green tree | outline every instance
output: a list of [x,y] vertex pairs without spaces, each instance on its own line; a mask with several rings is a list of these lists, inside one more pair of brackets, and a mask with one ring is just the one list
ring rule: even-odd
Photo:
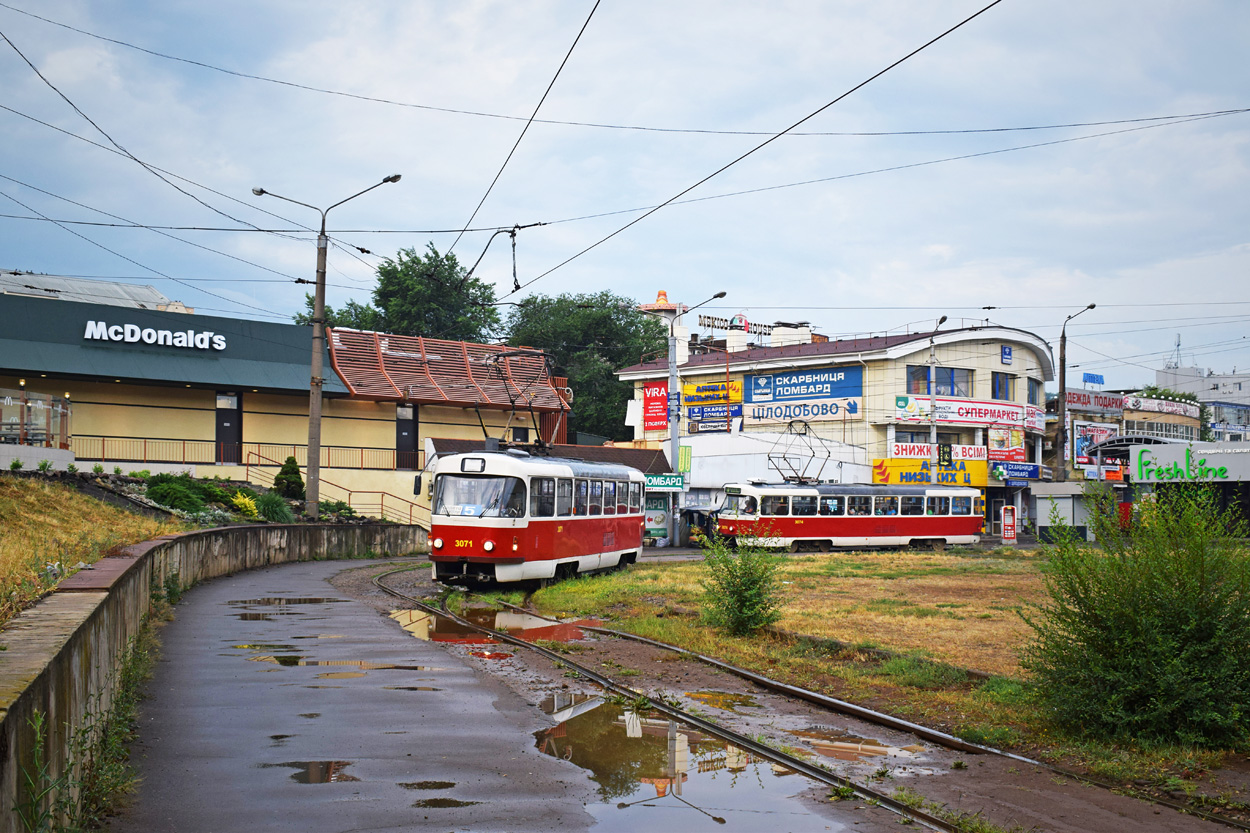
[[[412,248],[401,249],[394,258],[386,258],[377,270],[378,283],[374,290],[371,305],[361,305],[353,301],[338,310],[327,307],[326,318],[329,325],[408,335],[473,342],[487,342],[502,321],[494,305],[494,287],[469,275],[453,253],[440,254],[431,242],[423,256]],[[307,312],[294,316],[296,323],[311,324],[313,299],[306,295]]]
[[615,371],[637,363],[647,355],[664,351],[668,332],[660,320],[637,309],[637,301],[604,291],[592,294],[562,294],[556,297],[532,295],[511,312],[507,326],[507,341],[514,346],[527,346],[545,350],[553,359],[557,375],[567,376],[574,395],[572,424],[577,430],[617,439],[626,439],[633,435],[624,424],[627,401],[633,398],[633,385],[615,377]]

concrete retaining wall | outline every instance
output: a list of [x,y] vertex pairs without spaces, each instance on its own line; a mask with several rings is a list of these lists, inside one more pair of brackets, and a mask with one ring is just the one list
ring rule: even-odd
[[184,589],[207,579],[274,564],[344,557],[428,552],[427,532],[419,527],[391,525],[294,525],[221,528],[167,537],[130,546],[63,581],[54,592],[6,624],[0,632],[0,788],[0,833],[15,833],[24,829],[16,808],[29,801],[25,776],[36,776],[35,735],[31,722],[37,711],[45,715],[45,783],[57,780],[65,771],[75,733],[90,731],[95,720],[110,709],[124,652],[150,610],[152,586],[161,587],[174,572]]

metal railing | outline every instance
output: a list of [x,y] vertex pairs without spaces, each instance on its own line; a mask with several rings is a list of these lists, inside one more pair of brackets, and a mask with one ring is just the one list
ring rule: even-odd
[[[323,478],[319,478],[321,500],[338,500],[349,506],[358,514],[381,518],[398,523],[423,526],[428,529],[428,521],[422,523],[418,512],[424,509],[428,514],[428,508],[417,503],[381,490],[355,490]],[[255,452],[248,452],[244,462],[247,480],[267,487],[272,486],[276,473],[266,469],[280,469],[282,463]]]
[[[202,440],[177,440],[91,436],[74,436],[69,444],[77,459],[88,461],[138,463],[203,464],[208,465],[218,463],[240,465],[251,455],[270,460],[284,460],[289,456],[294,456],[302,469],[307,467],[307,448],[303,445],[256,443],[228,444]],[[424,466],[424,452],[358,447],[322,446],[321,451],[321,467],[326,468],[391,471],[404,470],[420,471]]]

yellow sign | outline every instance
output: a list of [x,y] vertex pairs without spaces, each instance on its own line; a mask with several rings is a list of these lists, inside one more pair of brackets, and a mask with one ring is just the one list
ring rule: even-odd
[[682,389],[683,405],[690,406],[741,403],[743,399],[742,382],[738,380],[733,380],[728,383],[722,381],[707,381],[683,384]]
[[[892,458],[874,460],[873,471],[873,483],[896,485],[930,485],[933,481],[931,476],[930,461],[926,459],[905,459]],[[955,460],[949,465],[939,465],[937,471],[937,485],[965,486],[982,489],[987,487],[988,467],[987,461]]]

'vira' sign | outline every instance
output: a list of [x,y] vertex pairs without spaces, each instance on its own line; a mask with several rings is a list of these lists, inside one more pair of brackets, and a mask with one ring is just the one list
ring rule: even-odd
[[84,339],[117,342],[151,344],[184,348],[221,351],[226,349],[226,339],[224,335],[209,331],[181,330],[177,331],[151,328],[142,328],[135,324],[109,325],[104,321],[87,321]]

